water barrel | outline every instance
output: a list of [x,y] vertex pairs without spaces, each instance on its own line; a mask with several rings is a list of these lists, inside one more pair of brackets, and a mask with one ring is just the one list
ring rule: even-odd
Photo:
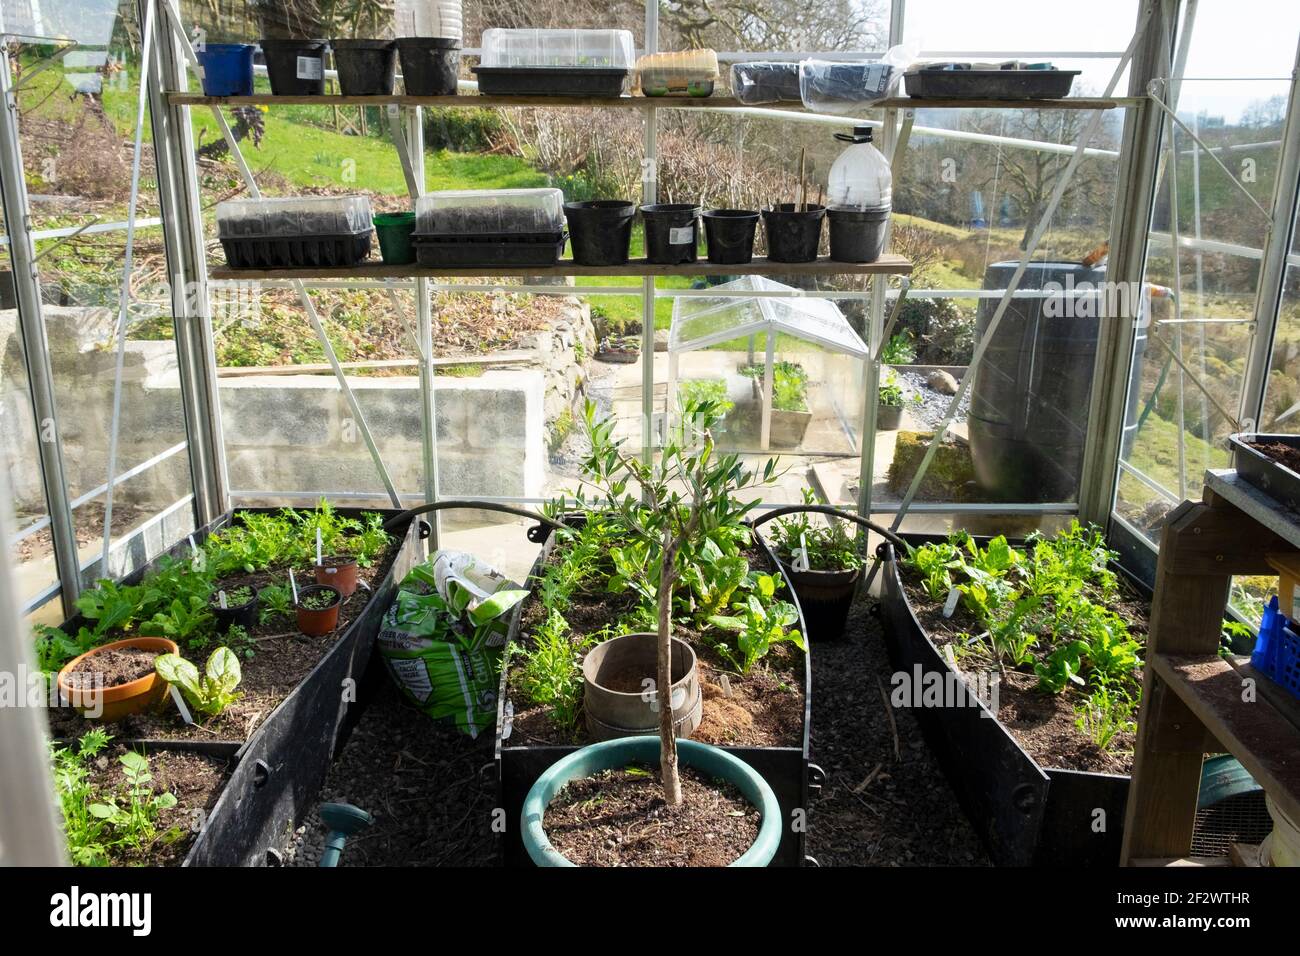
[[[1017,287],[1022,290],[1053,289],[1052,296],[1012,299],[975,374],[968,425],[973,464],[977,480],[990,500],[1029,502],[1069,501],[1076,499],[1084,448],[1101,307],[1099,285],[1105,278],[1105,270],[1067,262],[1031,262]],[[988,266],[983,287],[987,290],[1006,289],[1018,263],[1002,262]],[[977,341],[982,338],[1001,300],[981,298],[976,327]]]

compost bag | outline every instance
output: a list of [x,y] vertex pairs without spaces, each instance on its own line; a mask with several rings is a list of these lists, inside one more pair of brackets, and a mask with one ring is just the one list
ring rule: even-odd
[[474,737],[494,723],[502,653],[508,628],[507,613],[529,593],[493,569],[465,552],[439,551],[410,571],[400,583],[395,600],[385,614],[377,642],[381,656],[398,687],[407,698],[433,719],[451,718],[462,732]]

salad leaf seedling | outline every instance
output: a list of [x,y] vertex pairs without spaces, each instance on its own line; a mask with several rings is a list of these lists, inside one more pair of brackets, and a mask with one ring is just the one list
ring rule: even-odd
[[269,585],[259,590],[259,623],[265,624],[278,617],[290,617],[293,613],[293,601],[291,589],[288,584],[282,585]]
[[236,655],[228,648],[220,645],[209,656],[202,675],[194,664],[177,654],[163,654],[155,659],[155,669],[162,678],[180,689],[190,707],[196,712],[208,717],[218,716],[241,696],[236,690],[242,678],[241,670]]

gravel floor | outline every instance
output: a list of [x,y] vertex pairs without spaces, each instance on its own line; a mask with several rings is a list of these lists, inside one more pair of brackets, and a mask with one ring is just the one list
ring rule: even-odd
[[[853,607],[844,641],[818,644],[812,648],[813,674],[811,759],[826,771],[828,780],[810,808],[807,852],[822,866],[868,866],[988,865],[988,858],[942,773],[925,744],[919,727],[906,710],[893,710],[893,725],[880,687],[889,692],[891,671],[874,600],[861,600]],[[894,726],[897,730],[898,757],[895,753]]]
[[[813,650],[812,759],[829,775],[823,790],[810,807],[807,852],[823,866],[987,865],[988,860],[908,712],[893,711],[900,755],[880,687],[889,688],[890,669],[873,601],[861,601],[852,611],[845,641],[817,645]],[[373,827],[347,841],[342,866],[491,866],[496,861],[489,823],[494,797],[491,773],[492,737],[485,735],[476,742],[406,706],[386,681],[331,769],[319,801],[347,801],[369,811],[377,818]],[[297,831],[285,857],[288,865],[315,866],[326,834],[314,812]]]
[[[930,427],[936,427],[942,422],[953,396],[933,390],[927,383],[925,375],[913,372],[900,371],[899,376],[905,384],[910,394],[915,394],[921,396],[921,402],[907,405],[909,415]],[[970,391],[963,398],[955,421],[961,423],[966,421],[970,405]]]

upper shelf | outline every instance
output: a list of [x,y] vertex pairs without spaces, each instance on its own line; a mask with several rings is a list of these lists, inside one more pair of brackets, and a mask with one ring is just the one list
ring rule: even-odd
[[1258,523],[1300,550],[1300,516],[1288,510],[1274,499],[1242,478],[1235,470],[1211,470],[1205,472],[1205,486],[1211,490]]
[[[349,96],[336,94],[299,96],[263,94],[247,96],[212,97],[197,93],[168,92],[166,96],[170,104],[196,106],[303,105],[414,106],[475,108],[482,107],[563,107],[644,109],[720,109],[753,108],[804,111],[802,103],[782,102],[752,106],[731,97],[715,96],[705,98],[624,96],[617,98],[542,96],[485,96],[481,95],[429,96],[388,95],[382,96]],[[918,99],[903,97],[880,101],[870,109],[1040,109],[1108,110],[1139,104],[1141,98],[1112,98],[1108,99],[1075,97],[1047,100],[1022,100]]]
[[863,264],[837,262],[824,257],[809,263],[773,263],[765,257],[755,257],[750,263],[741,265],[719,265],[702,259],[697,263],[670,265],[649,263],[644,259],[634,259],[621,266],[595,266],[579,265],[570,260],[561,260],[556,266],[532,266],[522,267],[488,266],[434,268],[415,265],[388,265],[378,262],[367,262],[354,267],[281,269],[268,270],[215,267],[210,270],[211,278],[225,280],[362,279],[431,278],[443,277],[592,276],[693,276],[720,275],[906,275],[912,272],[912,263],[900,255],[886,254],[875,262]]

